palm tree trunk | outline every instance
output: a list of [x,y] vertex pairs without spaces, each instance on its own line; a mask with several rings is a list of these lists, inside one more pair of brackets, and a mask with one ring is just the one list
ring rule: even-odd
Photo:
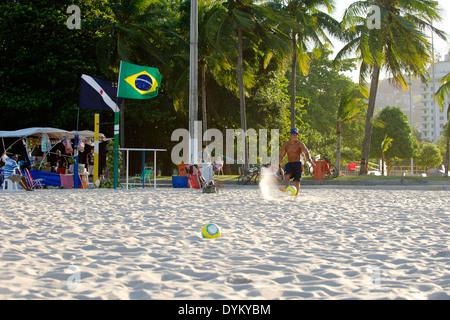
[[341,150],[341,121],[338,120],[337,123],[337,144],[336,163],[336,169],[338,170],[338,174],[340,174],[340,168]]
[[203,130],[202,135],[202,137],[207,129],[207,123],[206,104],[206,61],[203,59],[200,60],[202,79],[201,89],[202,91],[202,126]]
[[[243,47],[242,30],[240,26],[238,26],[238,64],[237,69],[238,77],[239,91],[240,107],[241,127],[246,135],[247,129],[246,117],[245,96],[243,78]],[[248,169],[249,163],[247,137],[244,137],[244,163],[245,169]]]
[[374,111],[379,79],[380,67],[375,63],[372,74],[371,81],[369,98],[366,118],[365,129],[365,134],[363,142],[363,146],[361,163],[360,170],[360,175],[366,175],[367,173],[366,166],[369,161],[370,145],[371,141],[372,121]]
[[445,177],[448,177],[449,170],[450,154],[450,139],[447,139],[446,153],[445,170]]
[[290,83],[290,91],[291,99],[290,103],[291,115],[291,128],[295,128],[296,126],[295,116],[296,96],[296,73],[297,55],[296,34],[294,31],[292,34],[292,46],[293,50],[292,57],[291,76]]

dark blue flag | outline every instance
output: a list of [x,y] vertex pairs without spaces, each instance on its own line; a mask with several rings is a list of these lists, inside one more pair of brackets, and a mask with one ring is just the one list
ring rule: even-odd
[[120,111],[116,103],[117,91],[117,82],[111,81],[106,81],[102,80],[83,74],[81,77],[80,93],[79,102],[79,108],[101,110],[117,112]]

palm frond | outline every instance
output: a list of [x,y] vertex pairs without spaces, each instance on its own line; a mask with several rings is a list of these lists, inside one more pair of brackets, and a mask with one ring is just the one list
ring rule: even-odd
[[446,100],[450,95],[450,73],[449,73],[443,77],[440,81],[441,85],[436,93],[434,98],[438,103],[441,110],[442,112],[443,110],[444,104]]

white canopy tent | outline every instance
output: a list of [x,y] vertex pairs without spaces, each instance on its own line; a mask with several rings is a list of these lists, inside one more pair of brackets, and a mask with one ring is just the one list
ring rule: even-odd
[[[40,137],[46,134],[51,139],[56,140],[60,140],[66,138],[74,138],[77,133],[80,138],[94,138],[94,132],[88,130],[78,131],[68,131],[60,129],[48,127],[32,127],[34,128],[29,128],[11,131],[0,131],[0,138],[23,138],[31,136]],[[104,134],[99,133],[100,140],[106,140]]]
[[[3,140],[3,147],[4,151],[0,158],[3,158],[6,154],[7,150],[13,145],[19,141],[28,137],[38,137],[36,138],[48,137],[52,141],[51,144],[50,149],[45,152],[45,154],[49,153],[50,151],[56,144],[64,139],[73,139],[77,134],[80,139],[83,139],[86,144],[93,146],[94,142],[95,133],[89,130],[77,131],[69,131],[56,128],[46,127],[31,127],[33,128],[28,128],[11,131],[0,131],[0,138],[18,138],[16,141],[7,147],[5,146]],[[104,134],[99,133],[99,140],[103,141],[107,140]]]

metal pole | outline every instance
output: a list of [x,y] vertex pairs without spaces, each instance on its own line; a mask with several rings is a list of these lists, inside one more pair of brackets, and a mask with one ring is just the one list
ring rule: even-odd
[[114,170],[114,188],[116,191],[117,187],[118,179],[117,180],[118,164],[118,149],[116,148],[114,148],[115,152]]
[[79,172],[78,167],[79,163],[78,146],[78,142],[79,138],[78,134],[76,134],[74,140],[74,156],[75,160],[73,176],[74,188],[77,189],[78,189],[79,184],[78,183]]
[[154,175],[154,187],[156,190],[156,176],[157,172],[156,161],[156,152],[157,152],[155,149],[154,154],[154,167],[153,165],[154,169],[153,171]]
[[190,76],[189,99],[189,127],[190,139],[189,148],[190,162],[191,164],[195,163],[196,145],[196,138],[194,135],[194,128],[195,122],[198,118],[198,0],[191,0],[191,7],[190,38]]
[[126,158],[126,187],[127,191],[129,189],[128,187],[128,183],[129,167],[129,152],[127,149]]
[[[411,76],[409,75],[409,84],[410,102],[410,122],[411,130],[413,130],[413,121],[412,104],[412,85]],[[411,175],[415,174],[414,173],[413,168],[413,163],[414,161],[412,157],[411,158],[410,162],[411,170]]]
[[143,168],[142,173],[143,183],[142,187],[145,188],[145,151],[143,151]]
[[94,165],[93,180],[94,186],[98,187],[100,183],[98,179],[99,175],[99,127],[100,115],[95,113],[94,120]]
[[[438,141],[438,114],[436,104],[434,99],[432,99],[432,101],[434,109],[434,141],[436,145]],[[433,97],[436,92],[435,85],[435,60],[434,45],[434,41],[433,30],[432,32],[432,53],[433,57],[432,64],[433,81],[432,92],[431,96]]]

